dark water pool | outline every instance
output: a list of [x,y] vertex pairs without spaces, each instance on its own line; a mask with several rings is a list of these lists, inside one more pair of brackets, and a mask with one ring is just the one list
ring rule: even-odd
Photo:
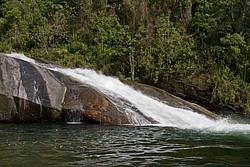
[[84,124],[79,125],[57,124],[0,124],[0,166],[18,166],[16,167],[39,166],[85,166],[250,166],[250,134],[242,132],[232,132],[228,133],[218,132],[205,132],[193,130],[185,130],[169,127],[117,126],[86,125]]

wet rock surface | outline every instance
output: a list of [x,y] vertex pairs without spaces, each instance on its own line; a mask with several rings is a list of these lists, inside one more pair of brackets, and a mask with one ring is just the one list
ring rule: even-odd
[[124,124],[129,122],[125,114],[120,113],[110,101],[106,99],[104,95],[93,88],[74,79],[57,72],[50,70],[28,62],[3,55],[0,55],[0,122],[55,122],[62,121],[66,122],[77,121],[83,121],[95,123],[112,124]]
[[125,83],[131,86],[135,89],[142,92],[147,95],[159,100],[168,105],[171,106],[179,108],[189,109],[199,113],[201,113],[208,116],[212,118],[218,118],[219,116],[213,112],[212,112],[205,108],[196,104],[182,99],[162,89],[152,86],[143,84],[130,82],[128,81],[122,81]]
[[[0,122],[61,122],[82,122],[108,124],[127,124],[131,123],[126,113],[120,111],[116,105],[104,94],[92,86],[85,83],[81,82],[76,79],[53,70],[50,70],[44,66],[25,61],[0,54]],[[210,117],[216,117],[213,113],[193,103],[190,103],[174,96],[160,89],[151,86],[124,81],[126,83],[140,91],[171,106],[190,109],[204,114]]]

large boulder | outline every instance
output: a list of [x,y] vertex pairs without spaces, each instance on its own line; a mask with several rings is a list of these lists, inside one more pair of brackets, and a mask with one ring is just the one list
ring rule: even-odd
[[[113,99],[104,94],[94,87],[88,84],[54,70],[50,70],[47,65],[41,63],[29,62],[3,55],[0,54],[0,122],[56,122],[60,121],[69,122],[83,122],[107,124],[124,124],[135,123],[130,119],[134,117],[140,118],[139,123],[156,123],[156,122],[142,113],[130,102],[128,100],[117,97],[117,99]],[[171,106],[190,109],[214,118],[216,117],[213,113],[193,103],[188,102],[174,96],[160,89],[150,86],[126,81],[125,82],[136,89]],[[133,110],[133,114],[131,117],[131,113],[126,112],[126,110]],[[119,107],[118,103],[122,103]]]
[[77,80],[71,77],[65,76],[58,72],[52,71],[53,75],[61,82],[63,83],[67,89],[65,93],[65,97],[64,101],[62,105],[62,119],[67,122],[74,121],[82,121],[91,123],[114,124],[128,124],[129,122],[127,116],[123,113],[118,111],[114,104],[107,99],[104,94],[103,94],[91,86]]
[[116,108],[102,93],[90,86],[57,72],[49,70],[38,65],[3,55],[0,55],[0,122],[44,122],[67,121],[82,121],[109,124],[124,124],[129,122],[125,114],[119,112]]

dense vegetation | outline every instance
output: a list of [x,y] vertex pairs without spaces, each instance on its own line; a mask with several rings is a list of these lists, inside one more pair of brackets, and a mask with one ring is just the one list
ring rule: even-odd
[[250,112],[250,7],[250,0],[135,0],[35,0],[0,0],[0,52],[23,52],[32,57],[55,62],[68,67],[85,67],[94,68],[110,75],[114,75],[124,79],[128,79],[155,84],[167,81],[173,78],[184,78],[191,75],[207,75],[206,83],[212,92],[211,100],[222,106],[229,105],[235,108],[241,108],[246,112]]

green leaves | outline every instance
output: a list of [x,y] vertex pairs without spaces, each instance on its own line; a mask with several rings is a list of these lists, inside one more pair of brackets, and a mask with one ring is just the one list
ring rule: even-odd
[[224,51],[224,55],[223,59],[226,66],[228,66],[231,70],[237,74],[241,74],[241,76],[244,80],[246,74],[243,72],[246,70],[244,70],[249,64],[249,60],[247,55],[249,52],[250,47],[247,44],[244,38],[245,37],[240,34],[235,33],[233,34],[228,34],[223,38],[220,39],[222,46],[222,47]]
[[192,38],[181,34],[181,29],[175,28],[174,23],[169,20],[170,18],[165,16],[161,16],[157,19],[156,24],[155,37],[152,41],[151,52],[152,57],[153,55],[154,63],[154,73],[153,78],[154,82],[157,82],[168,79],[171,75],[177,75],[186,73],[193,68],[191,64],[194,60],[193,45]]
[[219,103],[220,106],[228,106],[232,107],[236,110],[242,108],[246,111],[244,112],[250,112],[250,84],[249,84],[245,82],[241,79],[237,77],[231,72],[229,68],[226,67],[222,69],[218,69],[215,74],[210,79],[211,85],[213,85],[212,96],[212,101],[216,103]]

